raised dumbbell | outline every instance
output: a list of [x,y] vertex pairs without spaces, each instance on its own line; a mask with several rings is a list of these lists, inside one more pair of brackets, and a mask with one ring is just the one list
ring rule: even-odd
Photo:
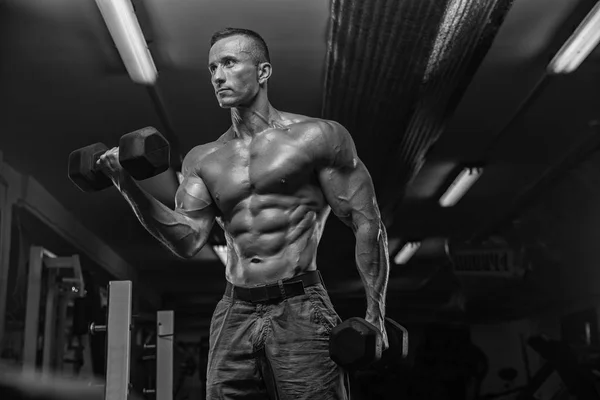
[[[119,161],[122,167],[136,180],[143,180],[157,175],[167,170],[170,163],[170,153],[168,141],[153,127],[148,127],[123,135],[119,140]],[[99,191],[112,186],[112,182],[100,169],[96,163],[100,156],[110,149],[102,143],[96,143],[74,151],[69,155],[68,170],[68,175],[72,182],[84,192]]]
[[370,367],[381,368],[406,358],[408,350],[408,332],[403,326],[389,318],[385,318],[385,327],[388,338],[389,348],[382,353],[382,336],[380,330],[362,318],[353,317],[336,326],[331,332],[329,342],[329,352],[332,360],[349,371],[361,370]]

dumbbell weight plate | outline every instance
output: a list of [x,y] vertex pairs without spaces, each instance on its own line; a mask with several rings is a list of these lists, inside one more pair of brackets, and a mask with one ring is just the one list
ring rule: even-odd
[[97,168],[96,163],[100,156],[108,150],[108,147],[102,143],[96,143],[74,151],[70,153],[68,163],[68,175],[71,181],[84,192],[90,192],[99,191],[112,186],[112,181],[101,171]]
[[136,180],[143,180],[159,174],[167,170],[170,164],[170,147],[168,142],[154,127],[146,127],[122,136],[119,143],[119,161],[123,168]]
[[376,361],[381,357],[382,345],[381,334],[377,328],[362,318],[354,317],[345,321],[333,329],[330,336],[329,347],[330,356],[334,362],[350,371],[364,368]]
[[385,327],[388,340],[388,349],[383,352],[380,360],[373,367],[377,369],[386,368],[395,365],[399,365],[403,363],[407,357],[408,353],[408,342],[409,338],[407,329],[392,319],[385,317]]
[[409,345],[409,337],[407,329],[395,321],[390,318],[385,317],[385,327],[388,338],[389,348],[393,354],[393,356],[399,359],[403,359],[407,357],[408,353]]

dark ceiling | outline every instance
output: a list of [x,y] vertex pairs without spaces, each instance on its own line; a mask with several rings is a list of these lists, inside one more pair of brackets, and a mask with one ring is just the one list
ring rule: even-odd
[[[0,2],[0,148],[7,163],[22,173],[32,175],[81,221],[139,270],[140,279],[164,295],[165,306],[175,306],[181,316],[193,316],[199,327],[206,327],[208,317],[224,285],[223,266],[208,246],[192,261],[179,261],[144,231],[116,190],[84,195],[67,180],[66,159],[72,150],[100,140],[111,146],[122,134],[147,126],[173,130],[183,153],[197,144],[214,140],[229,126],[229,116],[215,101],[205,65],[210,33],[225,26],[242,26],[259,31],[269,44],[275,72],[268,89],[274,107],[296,113],[335,119],[345,125],[355,138],[359,154],[371,172],[388,229],[391,253],[406,239],[416,238],[430,241],[481,242],[495,234],[519,236],[512,223],[540,204],[541,193],[557,186],[567,167],[578,165],[580,152],[595,148],[600,105],[598,50],[571,76],[552,77],[545,75],[548,62],[596,1],[588,0],[437,0],[317,1],[287,2],[268,0],[259,2],[182,0],[168,4],[157,0],[133,1],[160,75],[158,86],[171,126],[158,116],[151,92],[129,80],[94,1],[5,0]],[[506,293],[506,282],[489,284],[456,278],[441,262],[424,261],[425,245],[410,265],[392,267],[388,305],[391,314],[421,318],[442,317],[447,310],[463,310],[465,302],[481,299],[482,291]],[[358,314],[364,302],[353,255],[354,244],[351,232],[332,217],[319,250],[319,265],[341,315]],[[436,199],[465,163],[485,163],[484,176],[455,208],[441,209]],[[169,172],[143,184],[162,201],[171,205],[175,185]],[[479,316],[485,303],[500,316],[513,315],[493,299],[479,304]],[[545,263],[550,257],[543,251],[538,259]]]

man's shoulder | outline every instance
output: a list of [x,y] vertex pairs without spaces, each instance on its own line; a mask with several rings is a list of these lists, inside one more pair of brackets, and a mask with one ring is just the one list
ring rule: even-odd
[[215,141],[195,146],[187,153],[183,161],[183,169],[195,169],[205,157],[214,152],[223,146],[224,142],[220,138]]
[[352,143],[352,139],[345,127],[336,121],[318,118],[311,118],[299,123],[297,126],[303,131],[304,138],[309,142],[325,150],[325,148],[344,146]]
[[291,128],[297,128],[303,132],[313,135],[329,137],[330,136],[337,136],[347,132],[345,128],[341,124],[336,121],[290,113],[281,113],[287,126]]
[[302,140],[310,149],[315,158],[326,164],[334,162],[354,163],[356,156],[356,151],[354,142],[348,130],[341,124],[335,121],[331,120],[316,118],[310,118],[298,123],[297,125],[302,133]]
[[217,150],[223,146],[224,142],[218,140],[213,142],[198,145],[191,149],[186,156],[186,158],[196,159],[197,160],[204,157],[209,154]]
[[286,126],[293,125],[303,123],[309,121],[316,119],[315,118],[299,114],[289,113],[291,112],[278,111],[283,121],[282,121]]

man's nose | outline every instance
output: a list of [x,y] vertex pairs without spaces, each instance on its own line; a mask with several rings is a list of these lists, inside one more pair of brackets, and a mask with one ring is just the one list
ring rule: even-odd
[[225,76],[222,68],[221,67],[217,67],[214,73],[212,78],[213,80],[213,84],[215,85],[219,85],[224,83],[225,81]]

